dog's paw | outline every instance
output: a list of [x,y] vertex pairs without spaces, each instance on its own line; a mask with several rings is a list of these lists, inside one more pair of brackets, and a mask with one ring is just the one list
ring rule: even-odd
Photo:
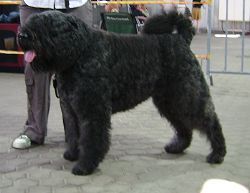
[[78,152],[76,152],[74,153],[68,150],[66,150],[63,155],[64,159],[71,161],[75,161],[78,160]]
[[220,155],[222,154],[214,153],[210,153],[207,157],[207,162],[211,164],[219,164],[223,162],[224,160],[224,156]]
[[165,146],[165,150],[167,153],[178,154],[183,152],[190,144],[190,140],[184,138],[180,138],[174,137],[170,143]]
[[89,175],[93,173],[95,169],[95,167],[85,167],[79,164],[77,164],[73,167],[72,172],[74,175]]
[[186,147],[187,146],[181,143],[173,142],[175,143],[170,143],[165,146],[165,148],[164,148],[167,153],[177,154],[182,153],[185,149]]

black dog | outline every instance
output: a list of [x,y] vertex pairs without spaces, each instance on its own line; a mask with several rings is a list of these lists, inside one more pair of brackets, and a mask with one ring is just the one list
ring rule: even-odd
[[208,86],[204,78],[203,73],[195,56],[190,49],[189,45],[194,34],[191,21],[187,18],[174,12],[154,17],[148,20],[141,35],[119,35],[92,29],[75,17],[53,11],[32,16],[22,28],[18,38],[20,45],[25,52],[25,57],[35,71],[55,72],[57,77],[66,136],[68,147],[64,154],[64,158],[71,161],[78,160],[72,171],[75,175],[86,175],[92,173],[103,159],[109,149],[110,141],[111,114],[133,108],[140,103],[151,97],[161,116],[165,117],[174,127],[176,134],[170,143],[165,146],[165,150],[170,153],[181,153],[190,145],[192,138],[192,129],[198,129],[206,135],[211,144],[212,151],[207,158],[208,163],[222,163],[226,152],[225,141],[222,133],[222,129],[214,109]]

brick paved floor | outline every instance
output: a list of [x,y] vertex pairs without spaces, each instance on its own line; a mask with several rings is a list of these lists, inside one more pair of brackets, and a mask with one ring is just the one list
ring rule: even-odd
[[[199,193],[205,180],[218,178],[236,182],[250,189],[250,80],[250,76],[228,75],[213,75],[215,85],[210,89],[215,103],[216,109],[222,123],[227,145],[228,152],[223,165],[210,165],[205,162],[205,158],[209,151],[209,145],[204,137],[194,132],[193,142],[184,154],[178,155],[166,154],[163,149],[164,145],[171,137],[173,133],[169,124],[159,116],[150,99],[132,110],[124,113],[115,114],[112,118],[112,146],[105,160],[101,163],[99,169],[91,176],[75,176],[70,173],[73,163],[67,161],[62,158],[64,147],[64,136],[60,110],[58,102],[51,88],[52,96],[52,102],[49,120],[49,129],[45,145],[27,150],[15,150],[10,147],[12,140],[20,133],[26,117],[26,99],[23,78],[23,74],[0,73],[0,124],[0,193],[76,193],[157,193]],[[205,38],[199,36],[194,41],[194,50],[198,50],[200,41]],[[221,61],[224,56],[220,56]]]

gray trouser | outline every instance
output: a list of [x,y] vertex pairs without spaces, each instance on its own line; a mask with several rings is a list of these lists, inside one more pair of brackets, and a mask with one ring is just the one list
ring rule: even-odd
[[[29,64],[25,64],[25,80],[27,96],[27,105],[28,115],[27,120],[25,124],[23,133],[27,135],[31,140],[39,144],[45,143],[44,142],[45,137],[47,134],[48,117],[50,105],[50,86],[51,78],[52,74],[48,73],[37,73],[33,71]],[[92,8],[90,1],[83,6],[76,8],[65,10],[60,10],[62,11],[76,16],[85,21],[88,25],[92,26],[93,19]],[[20,6],[20,15],[21,25],[23,25],[28,17],[33,14],[43,12],[49,9],[34,8],[27,6],[23,1]]]

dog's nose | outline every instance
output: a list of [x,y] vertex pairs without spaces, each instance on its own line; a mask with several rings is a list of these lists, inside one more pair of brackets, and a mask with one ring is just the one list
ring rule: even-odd
[[30,36],[26,33],[24,33],[20,32],[19,34],[18,32],[18,39],[28,39],[29,37]]

